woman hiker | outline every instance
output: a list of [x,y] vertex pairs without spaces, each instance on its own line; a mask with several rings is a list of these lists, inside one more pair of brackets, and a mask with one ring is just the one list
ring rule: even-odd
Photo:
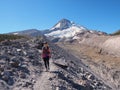
[[45,42],[43,43],[42,54],[42,58],[44,62],[46,70],[47,71],[51,70],[50,69],[49,64],[49,60],[51,57],[51,52],[47,42]]

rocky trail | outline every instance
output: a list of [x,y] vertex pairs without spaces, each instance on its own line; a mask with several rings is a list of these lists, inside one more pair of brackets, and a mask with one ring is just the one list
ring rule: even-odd
[[[47,90],[45,89],[54,90],[112,90],[107,84],[103,82],[101,78],[95,74],[79,60],[73,56],[71,54],[70,57],[69,54],[70,53],[67,53],[63,50],[57,47],[57,46],[53,46],[53,44],[51,47],[54,51],[53,61],[52,59],[51,64],[51,68],[50,72],[47,72],[43,71],[43,73],[42,73],[34,87],[35,90]],[[57,55],[54,53],[58,53],[59,51],[59,54]],[[65,56],[69,56],[68,58]],[[57,52],[56,49],[56,47],[57,48]],[[74,61],[71,60],[73,59]]]
[[50,71],[46,72],[44,69],[43,71],[39,78],[37,80],[34,86],[34,90],[53,90],[51,84],[50,79],[51,81],[51,78],[55,76],[54,72],[57,71],[57,67],[53,64],[53,61],[50,61]]
[[33,40],[25,41],[18,41],[4,42],[0,44],[0,69],[0,90],[112,90],[110,86],[103,82],[100,78],[96,77],[96,75],[77,58],[68,52],[54,44],[50,43],[49,42],[50,47],[52,50],[52,57],[50,61],[50,71],[48,72],[45,71],[43,62],[40,56],[41,52],[41,50],[36,47],[36,45],[39,41],[35,39],[31,39]]

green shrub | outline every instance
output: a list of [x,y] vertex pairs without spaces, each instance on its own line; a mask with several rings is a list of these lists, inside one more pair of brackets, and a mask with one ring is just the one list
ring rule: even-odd
[[113,35],[120,35],[120,30],[118,30],[118,31],[112,34]]
[[10,40],[14,40],[18,39],[25,38],[24,36],[14,35],[2,34],[0,34],[0,43],[1,41]]

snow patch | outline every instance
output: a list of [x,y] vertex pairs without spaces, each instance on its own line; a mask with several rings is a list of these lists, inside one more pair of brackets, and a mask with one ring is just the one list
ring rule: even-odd
[[52,36],[54,37],[65,38],[63,37],[68,38],[73,37],[79,33],[81,33],[85,31],[86,29],[83,27],[72,26],[68,28],[67,29],[54,31],[50,33],[44,35],[48,36]]
[[80,39],[80,37],[76,36],[75,37],[74,35],[73,40],[78,39]]
[[14,35],[18,35],[18,33],[13,33]]

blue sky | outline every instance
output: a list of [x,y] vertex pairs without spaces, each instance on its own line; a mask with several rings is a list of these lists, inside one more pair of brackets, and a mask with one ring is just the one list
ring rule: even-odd
[[63,18],[65,18],[75,22],[76,23],[82,25],[87,28],[90,29],[103,31],[109,33],[115,32],[116,30],[120,29],[120,0],[0,0],[0,33],[4,33],[22,30],[30,29],[35,28],[41,30],[50,28],[60,20]]

